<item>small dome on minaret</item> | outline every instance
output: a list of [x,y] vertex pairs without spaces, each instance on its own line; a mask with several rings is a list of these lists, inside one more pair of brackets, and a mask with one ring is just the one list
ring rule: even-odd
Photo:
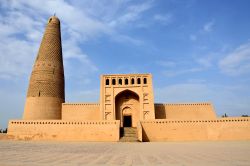
[[54,16],[51,16],[48,20],[48,25],[49,23],[60,24],[60,20],[58,18],[58,16],[57,18],[54,14]]

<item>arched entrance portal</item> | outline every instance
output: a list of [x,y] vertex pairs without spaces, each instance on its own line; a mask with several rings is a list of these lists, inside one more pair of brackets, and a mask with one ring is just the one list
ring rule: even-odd
[[121,127],[136,127],[137,123],[139,119],[139,113],[140,107],[139,100],[139,96],[135,93],[129,90],[125,90],[117,95],[115,98],[115,108],[116,120],[120,120],[121,122]]

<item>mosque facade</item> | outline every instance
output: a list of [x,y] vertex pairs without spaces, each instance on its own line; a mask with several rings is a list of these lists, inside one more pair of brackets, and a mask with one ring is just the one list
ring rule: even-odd
[[10,120],[8,127],[8,135],[12,138],[18,140],[54,140],[77,141],[181,141],[210,140],[250,140],[250,118],[244,117],[217,118],[212,103],[205,102],[203,103],[154,103],[154,99],[152,75],[147,73],[137,74],[115,74],[101,75],[100,80],[100,99],[99,103],[69,103],[65,102],[64,77],[64,73],[61,40],[60,21],[57,17],[53,16],[49,18],[41,44],[33,67],[27,92],[27,96],[22,120]]

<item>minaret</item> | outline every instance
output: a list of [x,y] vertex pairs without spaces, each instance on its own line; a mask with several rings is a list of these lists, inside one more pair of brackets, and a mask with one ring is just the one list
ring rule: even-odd
[[23,119],[31,120],[54,119],[61,119],[61,110],[62,104],[65,100],[64,83],[64,73],[62,53],[61,39],[60,26],[60,21],[57,17],[53,16],[49,18],[45,31],[32,71],[29,84],[25,106],[23,117]]

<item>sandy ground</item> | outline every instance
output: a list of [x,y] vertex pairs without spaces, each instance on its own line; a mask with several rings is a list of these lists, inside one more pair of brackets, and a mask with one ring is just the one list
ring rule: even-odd
[[250,166],[250,141],[232,142],[231,141],[225,142],[189,142],[139,143],[97,143],[75,142],[33,142],[11,141],[0,141],[0,166],[35,166],[60,165],[64,166],[81,165],[169,165],[173,166],[178,165],[182,166],[199,165],[218,165],[220,166],[237,165],[241,166],[246,165]]

